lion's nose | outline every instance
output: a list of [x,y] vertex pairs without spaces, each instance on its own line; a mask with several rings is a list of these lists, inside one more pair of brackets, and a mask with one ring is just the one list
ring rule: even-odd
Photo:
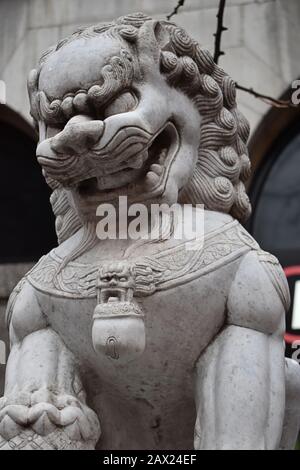
[[42,164],[48,161],[49,160],[54,160],[58,157],[57,156],[53,150],[52,151],[50,139],[47,139],[38,144],[36,151],[37,158],[40,164]]
[[102,135],[104,130],[104,122],[96,120],[91,120],[85,116],[76,116],[68,122],[63,130],[51,139],[51,149],[57,153],[66,154],[72,153],[79,154],[87,150],[98,142]]
[[67,159],[73,158],[86,152],[100,140],[104,130],[104,125],[102,121],[91,120],[91,119],[85,116],[76,116],[69,121],[63,130],[53,137],[42,141],[37,147],[36,155],[40,164],[49,168],[55,168]]

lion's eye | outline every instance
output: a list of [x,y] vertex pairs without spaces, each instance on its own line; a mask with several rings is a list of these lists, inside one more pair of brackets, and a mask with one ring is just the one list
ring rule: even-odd
[[127,278],[125,277],[121,277],[120,280],[122,282],[126,282],[127,280]]
[[114,115],[131,111],[135,109],[137,103],[137,99],[135,95],[132,94],[134,93],[129,92],[125,92],[117,97],[116,99],[107,106],[104,112],[104,118]]

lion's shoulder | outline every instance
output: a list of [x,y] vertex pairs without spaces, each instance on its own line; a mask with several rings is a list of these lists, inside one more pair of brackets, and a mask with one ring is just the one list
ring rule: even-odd
[[235,220],[232,216],[226,213],[219,212],[207,210],[204,210],[204,229],[207,234],[210,232],[219,230],[221,231],[223,227],[230,223],[236,222],[236,225],[240,226],[241,225],[237,222]]

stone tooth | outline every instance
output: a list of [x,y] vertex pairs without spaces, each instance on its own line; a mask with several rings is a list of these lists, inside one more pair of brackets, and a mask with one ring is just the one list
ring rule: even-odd
[[164,149],[161,150],[159,160],[160,162],[164,162],[165,159],[167,155],[168,151],[165,147]]
[[159,177],[157,174],[152,171],[149,171],[146,176],[146,181],[145,179],[146,185],[146,186],[150,188],[154,188],[158,183],[160,178]]
[[159,176],[163,173],[163,166],[159,164],[152,164],[150,168],[151,170]]
[[130,160],[129,159],[128,166],[132,168],[137,169],[141,168],[143,166],[144,160],[142,155],[138,155]]

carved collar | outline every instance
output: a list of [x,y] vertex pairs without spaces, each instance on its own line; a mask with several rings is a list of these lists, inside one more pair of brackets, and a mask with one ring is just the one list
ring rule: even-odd
[[[194,242],[193,250],[187,249],[190,242],[186,242],[152,255],[134,258],[134,253],[129,261],[135,265],[136,279],[135,296],[144,296],[153,294],[155,291],[164,290],[183,284],[223,266],[240,257],[252,249],[258,249],[258,245],[248,233],[237,221],[233,221],[205,235],[204,240]],[[41,258],[35,267],[28,273],[27,278],[32,285],[39,291],[59,297],[74,298],[91,298],[96,297],[96,284],[101,263],[89,264],[82,264],[75,261],[70,262],[59,272],[59,268],[63,260],[57,256],[54,250],[47,255]]]

